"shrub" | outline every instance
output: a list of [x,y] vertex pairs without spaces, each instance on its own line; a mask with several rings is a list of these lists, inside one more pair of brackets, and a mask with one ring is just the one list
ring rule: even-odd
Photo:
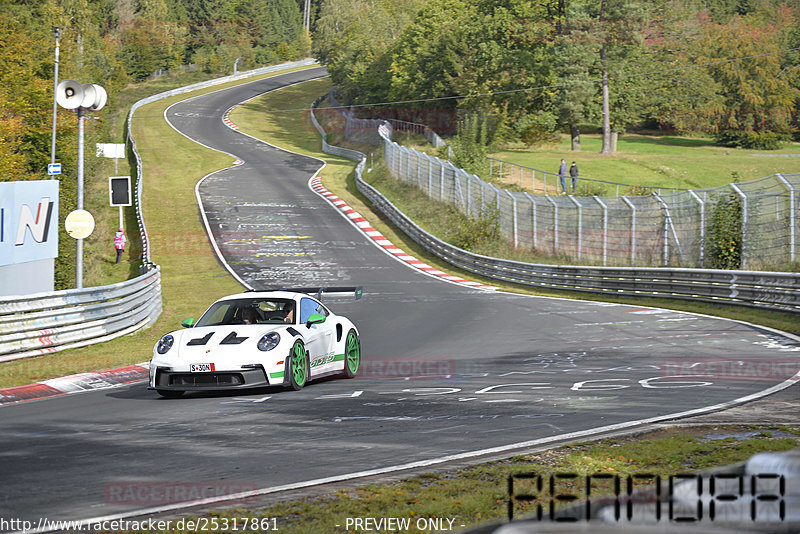
[[775,150],[780,148],[785,143],[791,141],[791,137],[789,134],[765,131],[724,131],[719,133],[715,136],[716,144],[723,146],[730,147],[760,150]]
[[732,193],[720,196],[711,210],[707,226],[707,255],[709,263],[709,267],[723,269],[736,269],[740,267],[742,246],[742,224],[743,208],[741,198]]

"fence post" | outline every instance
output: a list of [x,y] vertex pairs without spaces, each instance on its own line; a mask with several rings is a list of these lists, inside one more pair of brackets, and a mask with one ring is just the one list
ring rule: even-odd
[[[439,198],[440,201],[444,201],[444,183],[445,165],[441,166],[440,178],[440,182],[439,187],[440,191]],[[450,164],[451,167],[454,167],[451,163]]]
[[659,195],[654,193],[654,195],[661,204],[664,211],[664,265],[668,265],[669,250],[668,233],[668,229],[671,230],[680,258],[683,262],[683,254],[677,234],[674,227],[669,208],[665,201]]
[[493,159],[488,157],[490,166],[489,173],[489,178],[491,181],[493,174]]
[[599,197],[595,195],[593,197],[598,204],[602,207],[603,211],[603,243],[602,250],[603,262],[603,266],[607,266],[607,249],[608,227],[608,210],[607,206]]
[[636,235],[636,212],[637,210],[634,204],[625,196],[621,196],[621,198],[631,209],[632,214],[631,219],[631,229],[630,252],[630,261],[632,267],[635,263]]
[[[432,165],[432,161],[434,160],[430,160],[429,164],[428,181],[428,194],[429,198],[433,198],[432,193],[432,172],[433,174]],[[441,161],[439,160],[439,161],[441,165]]]
[[746,194],[735,184],[731,182],[730,186],[741,198],[743,203],[742,210],[742,236],[741,259],[741,269],[747,269],[748,243],[747,235],[748,221],[748,203]]
[[781,174],[776,174],[779,180],[786,186],[789,191],[789,204],[790,206],[789,211],[790,233],[790,261],[794,262],[796,258],[796,219],[795,196],[795,187]]
[[568,198],[574,203],[577,208],[578,218],[578,222],[576,239],[577,257],[579,261],[582,257],[582,205],[577,201],[573,195],[568,195]]
[[689,190],[690,195],[693,197],[698,204],[700,211],[700,226],[699,230],[700,240],[700,252],[699,263],[700,269],[704,267],[705,236],[705,203],[693,190]]
[[512,227],[514,247],[518,248],[519,244],[518,233],[518,223],[517,200],[515,196],[511,192],[506,190],[506,192],[512,201]]
[[472,202],[471,198],[472,194],[471,188],[472,189],[471,185],[472,179],[474,175],[469,175],[468,173],[466,182],[467,190],[467,213],[468,217],[472,217]]
[[[416,178],[416,186],[420,188],[421,174],[421,162],[420,157],[423,153],[417,152],[416,157],[416,165],[417,169]],[[428,158],[428,157],[425,153],[425,157]]]
[[554,236],[553,252],[556,256],[558,252],[558,206],[556,202],[552,198],[550,195],[544,195],[553,206],[554,208]]
[[529,200],[531,204],[532,234],[532,248],[537,250],[538,246],[537,231],[536,208],[536,202],[534,197],[530,194],[525,191],[525,195]]
[[534,193],[535,193],[535,170],[533,169],[531,169],[531,188]]

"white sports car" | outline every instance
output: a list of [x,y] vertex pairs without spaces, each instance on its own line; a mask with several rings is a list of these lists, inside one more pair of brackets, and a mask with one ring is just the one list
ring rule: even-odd
[[181,323],[187,329],[166,334],[155,345],[150,366],[150,387],[164,397],[175,398],[187,391],[223,390],[283,385],[299,391],[309,380],[335,374],[350,378],[357,374],[360,363],[360,344],[358,330],[349,319],[335,314],[320,302],[321,295],[345,294],[360,299],[361,287],[339,288],[294,289],[275,291],[254,291],[228,296],[214,302],[199,320],[187,319]]

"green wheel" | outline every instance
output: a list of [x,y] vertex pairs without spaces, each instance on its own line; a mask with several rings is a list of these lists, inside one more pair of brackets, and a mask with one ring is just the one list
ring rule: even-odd
[[308,360],[304,346],[302,342],[298,340],[293,345],[287,361],[287,365],[289,386],[294,390],[299,390],[303,388],[307,381],[309,367]]
[[356,376],[360,365],[360,342],[355,331],[351,329],[347,335],[345,343],[345,356],[344,369],[343,373],[346,378],[352,378]]

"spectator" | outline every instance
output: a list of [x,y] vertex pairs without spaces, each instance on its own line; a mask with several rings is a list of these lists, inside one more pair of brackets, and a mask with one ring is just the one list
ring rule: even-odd
[[561,190],[562,194],[566,194],[566,187],[567,165],[564,159],[562,157],[558,173],[560,180],[561,186]]
[[116,251],[116,264],[120,263],[121,258],[124,251],[125,245],[127,241],[123,228],[119,228],[114,237],[114,244]]
[[569,169],[569,173],[571,178],[572,184],[572,188],[574,194],[577,186],[577,179],[579,174],[579,170],[577,165],[575,161],[573,161]]

